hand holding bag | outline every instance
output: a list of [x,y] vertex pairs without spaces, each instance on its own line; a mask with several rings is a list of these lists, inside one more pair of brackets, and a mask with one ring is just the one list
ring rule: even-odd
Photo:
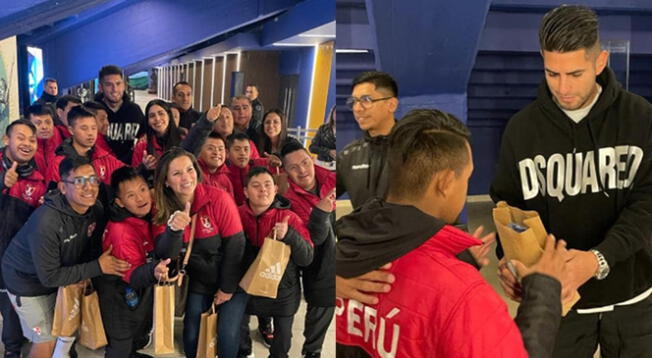
[[56,337],[69,337],[74,335],[81,323],[81,317],[80,313],[81,307],[81,299],[84,288],[81,284],[73,284],[67,286],[59,287],[56,300],[55,309],[52,327],[52,335]]
[[[515,259],[521,262],[528,267],[537,263],[543,252],[545,246],[547,234],[546,230],[537,212],[535,211],[525,211],[515,207],[510,206],[502,200],[492,212],[495,225],[499,235],[501,244],[505,254],[505,258],[509,260]],[[562,316],[565,316],[572,307],[580,298],[579,292],[575,291],[570,298],[562,302]],[[510,227],[512,223],[524,226],[526,229],[520,232],[515,230]]]
[[215,358],[217,354],[217,329],[218,315],[215,308],[216,304],[212,304],[210,309],[208,311],[201,314],[200,323],[199,341],[197,348],[197,358]]
[[246,292],[251,295],[272,298],[276,298],[278,293],[278,289],[291,255],[291,248],[286,244],[276,239],[276,231],[274,230],[273,238],[266,238],[255,259],[239,283],[240,287]]

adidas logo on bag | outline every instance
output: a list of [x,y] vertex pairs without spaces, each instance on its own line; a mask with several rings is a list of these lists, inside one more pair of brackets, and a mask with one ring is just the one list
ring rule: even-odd
[[282,263],[278,262],[277,263],[272,265],[267,268],[262,272],[261,271],[259,275],[264,278],[272,280],[279,281],[281,280],[282,274],[281,264]]

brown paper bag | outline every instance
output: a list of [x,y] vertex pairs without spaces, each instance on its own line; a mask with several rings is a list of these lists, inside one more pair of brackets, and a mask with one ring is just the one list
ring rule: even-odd
[[[497,203],[497,207],[493,209],[493,217],[496,228],[498,232],[505,256],[507,260],[515,259],[530,267],[538,261],[543,252],[545,245],[547,234],[546,230],[537,212],[535,211],[525,211],[515,207],[509,206],[506,202],[502,201]],[[562,303],[562,315],[565,316],[572,307],[580,298],[579,292],[575,291],[571,298]],[[527,230],[520,233],[507,226],[511,223],[515,223],[527,227]]]
[[80,326],[81,320],[80,310],[83,287],[76,284],[57,288],[58,290],[52,328],[52,335],[55,336],[68,337],[73,336]]
[[217,354],[217,325],[218,315],[215,310],[215,305],[213,304],[207,312],[201,314],[200,323],[199,342],[198,342],[196,358],[215,358]]
[[270,238],[266,238],[256,258],[240,281],[240,287],[246,292],[251,295],[272,298],[277,298],[278,288],[288,263],[291,252],[291,248],[283,242]]
[[79,343],[93,350],[106,346],[108,344],[104,328],[99,305],[99,300],[97,292],[91,288],[82,298],[81,307],[81,322]]
[[162,354],[169,354],[174,353],[174,311],[175,285],[162,283],[154,286],[154,307],[153,320],[154,332],[153,336],[154,348],[155,355]]

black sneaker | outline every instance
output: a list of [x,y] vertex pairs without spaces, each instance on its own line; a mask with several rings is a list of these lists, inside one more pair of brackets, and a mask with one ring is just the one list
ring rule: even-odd
[[5,352],[4,354],[4,358],[20,358],[20,352]]
[[133,356],[136,358],[153,358],[153,356],[147,354],[136,352],[135,352]]
[[270,324],[263,326],[259,326],[258,330],[261,335],[263,339],[263,344],[268,348],[270,347],[273,341],[274,337],[273,330],[271,324]]
[[320,358],[321,356],[320,352],[316,352],[318,353],[304,353],[303,358]]

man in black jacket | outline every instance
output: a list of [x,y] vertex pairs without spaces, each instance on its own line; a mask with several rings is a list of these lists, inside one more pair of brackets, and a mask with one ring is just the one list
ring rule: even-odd
[[179,81],[173,87],[173,102],[180,107],[180,114],[179,127],[184,128],[188,130],[198,121],[201,116],[200,112],[192,108],[193,102],[193,90],[190,84],[185,81]]
[[[582,298],[562,321],[554,357],[592,358],[599,343],[602,357],[650,357],[649,343],[652,339],[652,247],[649,242],[652,235],[652,106],[646,100],[623,89],[607,66],[608,53],[600,48],[597,16],[591,9],[578,6],[561,6],[544,15],[539,32],[539,38],[545,71],[545,81],[540,85],[537,99],[510,119],[504,133],[497,171],[490,191],[493,201],[505,200],[511,205],[538,212],[548,232],[567,241],[571,258],[568,264],[568,275],[563,279],[564,292],[578,290]],[[509,271],[502,269],[500,274],[510,296],[518,299],[517,288]]]
[[145,125],[145,117],[140,107],[135,103],[131,101],[129,97],[125,92],[126,86],[122,71],[119,67],[112,65],[106,65],[100,70],[98,75],[101,92],[94,99],[106,105],[108,114],[109,126],[106,136],[107,142],[112,151],[118,159],[128,165],[131,163],[132,152],[135,141],[140,135],[144,133]]
[[262,124],[263,117],[264,113],[264,107],[262,103],[259,98],[259,92],[258,88],[256,84],[251,83],[246,86],[245,91],[245,96],[249,98],[251,102],[252,109],[252,113],[251,126],[257,130],[260,131]]
[[368,199],[374,197],[384,197],[387,187],[387,174],[385,162],[387,137],[396,123],[394,114],[398,106],[398,87],[394,79],[387,73],[373,71],[362,73],[353,80],[351,97],[347,100],[347,104],[352,108],[354,116],[364,134],[363,138],[358,139],[349,144],[342,150],[337,153],[337,197],[342,196],[346,192],[349,196],[354,209],[360,206]]
[[[65,158],[59,168],[62,180],[58,185],[59,191],[55,191],[48,195],[44,204],[36,210],[12,240],[3,257],[2,264],[2,272],[11,302],[20,318],[23,334],[33,343],[29,357],[48,358],[52,356],[56,338],[51,335],[54,308],[58,287],[76,284],[83,284],[88,279],[104,274],[119,275],[129,268],[129,264],[111,256],[111,247],[102,254],[100,241],[105,223],[103,208],[96,204],[100,181],[91,165],[71,158]],[[67,353],[74,341],[74,337],[60,337],[56,352]]]
[[44,81],[43,91],[41,97],[33,103],[35,104],[52,105],[57,101],[58,97],[58,84],[56,79],[52,78],[46,78]]

